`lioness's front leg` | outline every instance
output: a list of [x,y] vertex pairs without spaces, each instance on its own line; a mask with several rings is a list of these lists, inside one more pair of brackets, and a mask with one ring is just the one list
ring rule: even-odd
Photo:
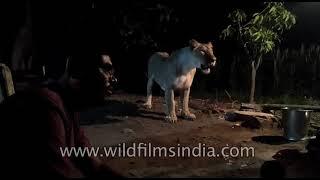
[[165,94],[166,107],[167,107],[166,113],[166,117],[165,119],[173,123],[175,123],[177,121],[177,117],[175,112],[175,108],[174,93],[173,89],[166,89]]
[[182,113],[182,117],[188,119],[192,119],[192,120],[196,119],[196,118],[195,114],[191,113],[189,110],[189,105],[188,107],[189,102],[190,88],[188,88],[188,89],[184,91],[183,96],[183,102]]
[[151,76],[148,80],[147,85],[147,94],[146,101],[143,105],[145,108],[150,109],[152,108],[152,93],[153,79]]

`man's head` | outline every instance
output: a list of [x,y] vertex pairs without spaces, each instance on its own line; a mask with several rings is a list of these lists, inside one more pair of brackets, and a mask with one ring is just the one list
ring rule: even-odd
[[200,43],[197,41],[193,39],[189,41],[189,43],[190,47],[197,56],[202,60],[201,65],[201,67],[200,67],[203,72],[203,73],[208,74],[210,73],[210,68],[213,68],[216,64],[216,58],[213,52],[213,46],[211,42],[205,43]]
[[89,66],[85,68],[85,72],[83,72],[75,78],[69,71],[69,63],[67,60],[66,69],[64,75],[60,79],[60,84],[69,89],[69,93],[72,97],[73,101],[79,105],[84,106],[96,105],[104,102],[104,98],[112,94],[112,87],[116,84],[117,80],[114,74],[114,69],[112,64],[111,59],[108,55],[100,55],[98,62],[93,66]]
[[100,76],[102,79],[103,83],[103,87],[105,90],[106,95],[111,95],[112,93],[113,84],[114,86],[117,82],[117,79],[114,74],[114,68],[112,64],[112,62],[110,56],[106,55],[102,55],[101,58],[101,64],[98,68]]

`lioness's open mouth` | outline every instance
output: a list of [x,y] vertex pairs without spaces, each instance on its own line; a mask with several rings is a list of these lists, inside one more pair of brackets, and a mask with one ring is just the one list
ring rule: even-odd
[[204,74],[209,74],[210,72],[210,67],[207,65],[205,65],[201,64],[201,69]]

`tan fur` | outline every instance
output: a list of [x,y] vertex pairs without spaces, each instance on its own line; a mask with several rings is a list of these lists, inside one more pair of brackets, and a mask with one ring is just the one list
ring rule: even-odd
[[206,74],[210,73],[210,68],[214,66],[216,59],[213,53],[213,47],[211,43],[200,43],[195,40],[190,40],[189,46],[180,49],[174,52],[170,55],[165,52],[159,52],[155,53],[150,57],[148,67],[147,99],[144,105],[145,107],[150,108],[152,107],[152,94],[151,90],[154,82],[158,84],[165,93],[166,111],[166,117],[165,119],[171,122],[176,122],[177,118],[175,110],[174,91],[178,90],[181,92],[180,99],[180,104],[182,111],[182,117],[195,120],[196,116],[190,112],[188,107],[190,91],[191,86],[193,82],[194,76],[196,72],[196,68],[202,69],[202,71]]

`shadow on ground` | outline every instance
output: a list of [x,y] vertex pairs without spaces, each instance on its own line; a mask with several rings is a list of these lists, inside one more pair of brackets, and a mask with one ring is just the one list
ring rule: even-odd
[[274,145],[278,145],[290,143],[290,141],[289,141],[283,137],[281,136],[254,136],[256,137],[252,137],[252,139],[253,141],[265,144]]
[[80,114],[80,121],[81,125],[103,124],[114,123],[120,123],[128,119],[128,116],[135,117],[148,118],[146,119],[162,121],[165,113],[161,113],[149,111],[142,108],[137,103],[133,103],[128,101],[110,100],[107,100],[103,106],[90,108],[88,111],[82,112]]
[[256,136],[252,137],[252,139],[253,141],[265,144],[274,145],[278,145],[290,143],[291,142],[287,140],[287,139],[282,136]]

